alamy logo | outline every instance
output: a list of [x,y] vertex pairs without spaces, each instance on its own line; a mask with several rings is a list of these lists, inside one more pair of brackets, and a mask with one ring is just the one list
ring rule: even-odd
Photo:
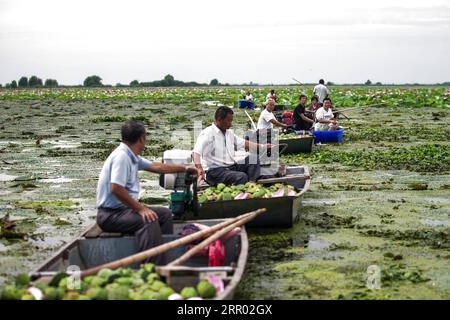
[[79,266],[75,265],[69,265],[67,269],[67,274],[69,275],[67,279],[67,289],[72,290],[77,290],[81,288],[81,271]]
[[370,265],[367,269],[367,288],[371,290],[377,289],[381,289],[381,270],[379,266],[375,265]]

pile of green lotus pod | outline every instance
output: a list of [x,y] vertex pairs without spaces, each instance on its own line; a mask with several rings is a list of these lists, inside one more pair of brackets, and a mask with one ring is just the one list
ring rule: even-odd
[[201,192],[199,194],[198,199],[199,203],[218,201],[239,200],[258,198],[270,198],[288,196],[293,196],[297,195],[294,186],[278,183],[266,188],[262,185],[251,182],[245,184],[226,186],[225,184],[221,183],[214,187],[209,187]]
[[17,276],[15,285],[5,285],[1,291],[1,299],[4,300],[180,300],[189,299],[193,300],[206,299],[210,299],[216,297],[216,290],[214,286],[206,280],[202,280],[194,287],[185,287],[178,294],[165,283],[155,271],[153,264],[147,263],[138,270],[134,270],[130,268],[120,268],[115,270],[107,269],[101,269],[95,276],[88,276],[78,282],[64,273],[58,273],[47,283],[36,281],[36,283],[30,283],[30,277],[26,274],[21,274]]

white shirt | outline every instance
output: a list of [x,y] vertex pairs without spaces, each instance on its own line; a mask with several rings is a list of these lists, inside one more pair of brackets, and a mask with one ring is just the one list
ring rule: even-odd
[[319,123],[320,120],[330,120],[334,118],[333,113],[331,107],[330,107],[327,112],[323,107],[321,107],[316,111],[315,116],[317,121],[315,124],[315,130],[318,131],[327,131],[329,127],[329,124],[327,123]]
[[249,101],[253,101],[253,97],[252,94],[247,95],[245,96],[245,100]]
[[245,146],[245,140],[235,135],[232,129],[226,130],[225,134],[213,123],[212,125],[202,130],[197,139],[193,151],[201,156],[202,165],[205,171],[215,168],[222,167],[227,167],[232,165],[237,162],[235,158],[235,151]]
[[257,128],[258,129],[271,129],[273,128],[273,124],[269,121],[275,119],[276,119],[273,113],[268,111],[266,110],[268,109],[264,109],[261,113],[258,121]]
[[323,103],[323,101],[329,93],[329,91],[326,86],[322,84],[319,84],[315,86],[313,90],[313,94],[318,96],[319,103]]
[[111,193],[111,183],[117,184],[125,188],[128,193],[133,199],[137,200],[139,195],[140,189],[138,173],[139,170],[144,170],[151,167],[151,162],[133,153],[129,147],[125,143],[121,143],[109,156],[105,162],[99,177],[96,197],[97,201],[96,204],[97,208],[107,208],[114,209],[127,207]]

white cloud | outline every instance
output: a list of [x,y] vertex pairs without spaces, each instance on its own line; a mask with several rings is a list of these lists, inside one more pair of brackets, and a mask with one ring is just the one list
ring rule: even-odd
[[205,0],[187,1],[174,0],[168,1],[116,1],[0,0],[0,82],[4,83],[24,75],[37,74],[42,77],[51,77],[68,84],[81,83],[88,74],[98,73],[107,83],[128,82],[136,78],[142,81],[157,79],[170,72],[180,79],[206,82],[215,77],[224,82],[289,82],[292,76],[300,75],[303,81],[315,81],[321,76],[337,82],[357,82],[372,76],[383,82],[444,82],[450,71],[448,57],[450,53],[450,7],[446,0],[431,0],[426,2],[415,0],[340,1],[298,2],[289,0],[269,1],[210,1]]

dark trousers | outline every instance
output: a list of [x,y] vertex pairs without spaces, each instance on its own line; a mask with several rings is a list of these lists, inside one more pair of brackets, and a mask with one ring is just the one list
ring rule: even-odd
[[[115,209],[99,208],[97,215],[97,223],[102,230],[106,232],[117,232],[125,234],[135,235],[138,245],[139,250],[143,251],[162,244],[163,243],[162,234],[173,234],[172,212],[167,208],[155,206],[149,206],[149,208],[157,214],[158,218],[155,222],[144,222],[143,218],[135,211],[129,208],[121,209]],[[151,262],[157,265],[162,265],[166,264],[166,256],[163,254],[149,258],[146,262]]]
[[244,184],[249,181],[256,181],[260,176],[261,169],[259,164],[249,164],[249,158],[247,157],[244,162],[245,163],[239,164],[240,163],[227,167],[222,167],[211,169],[206,172],[206,179],[207,183],[213,186],[217,185],[219,183],[223,183],[227,185],[231,185]]

